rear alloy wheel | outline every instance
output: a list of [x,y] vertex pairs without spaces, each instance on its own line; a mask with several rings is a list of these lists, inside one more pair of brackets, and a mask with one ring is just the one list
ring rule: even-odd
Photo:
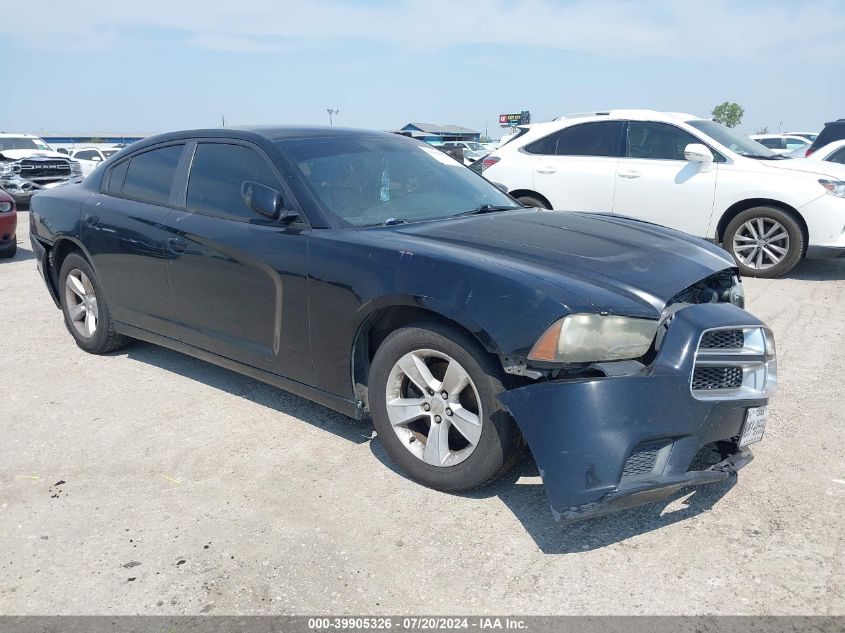
[[421,323],[392,332],[378,349],[372,363],[368,388],[370,410],[379,439],[390,457],[414,480],[429,487],[449,492],[462,492],[477,488],[495,479],[509,469],[520,454],[521,438],[515,423],[495,397],[504,390],[502,369],[471,337],[447,325],[438,323]]
[[106,301],[92,268],[86,259],[76,253],[72,253],[65,258],[59,275],[60,287],[60,299],[66,327],[80,348],[91,353],[100,354],[107,353],[125,345],[129,341],[126,337],[115,332],[114,327]]
[[801,260],[804,244],[804,238],[800,227],[790,215],[779,209],[768,207],[757,207],[740,213],[729,223],[724,236],[724,246],[733,256],[742,274],[748,276],[769,278],[783,276]]

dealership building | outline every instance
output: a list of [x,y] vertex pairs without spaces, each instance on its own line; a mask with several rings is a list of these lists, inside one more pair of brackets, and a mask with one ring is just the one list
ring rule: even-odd
[[429,123],[415,123],[411,122],[394,132],[430,143],[436,143],[448,141],[471,141],[478,142],[482,133],[457,125],[446,125],[442,126]]

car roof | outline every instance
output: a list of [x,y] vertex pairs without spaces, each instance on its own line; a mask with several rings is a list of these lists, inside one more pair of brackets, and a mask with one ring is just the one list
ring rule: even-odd
[[12,133],[0,132],[0,138],[31,138],[40,139],[40,137],[31,134],[23,133]]
[[610,109],[612,110],[569,114],[560,116],[555,118],[554,121],[562,121],[583,118],[591,118],[624,119],[654,121],[673,122],[696,120],[703,118],[692,114],[680,112],[668,112],[646,109]]

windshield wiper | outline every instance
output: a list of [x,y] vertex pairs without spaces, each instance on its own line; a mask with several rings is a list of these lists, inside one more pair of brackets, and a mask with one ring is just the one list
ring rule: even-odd
[[405,219],[397,218],[392,217],[385,220],[382,224],[385,226],[390,226],[402,224],[406,224],[409,222]]
[[769,160],[780,160],[785,159],[788,157],[778,154],[772,155],[770,156],[754,154],[747,154],[744,156],[752,159]]
[[480,205],[474,209],[460,213],[452,217],[457,217],[471,215],[476,215],[501,211],[520,209],[524,207],[511,205],[494,205],[487,203]]

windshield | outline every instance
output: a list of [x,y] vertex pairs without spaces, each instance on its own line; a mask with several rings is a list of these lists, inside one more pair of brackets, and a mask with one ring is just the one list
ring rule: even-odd
[[20,150],[33,149],[45,151],[51,151],[48,145],[38,138],[17,137],[5,138],[0,138],[0,151],[7,150]]
[[473,142],[469,142],[465,145],[470,149],[476,151],[482,151],[486,148],[480,143]]
[[444,153],[425,144],[402,137],[350,136],[329,138],[291,139],[276,142],[300,172],[309,189],[326,209],[344,222],[354,226],[368,226],[399,222],[410,222],[447,218],[470,212],[484,205],[514,207],[514,201],[490,183]]
[[714,140],[739,155],[754,158],[769,158],[778,157],[778,154],[746,136],[713,121],[707,120],[693,120],[686,123],[709,136]]

